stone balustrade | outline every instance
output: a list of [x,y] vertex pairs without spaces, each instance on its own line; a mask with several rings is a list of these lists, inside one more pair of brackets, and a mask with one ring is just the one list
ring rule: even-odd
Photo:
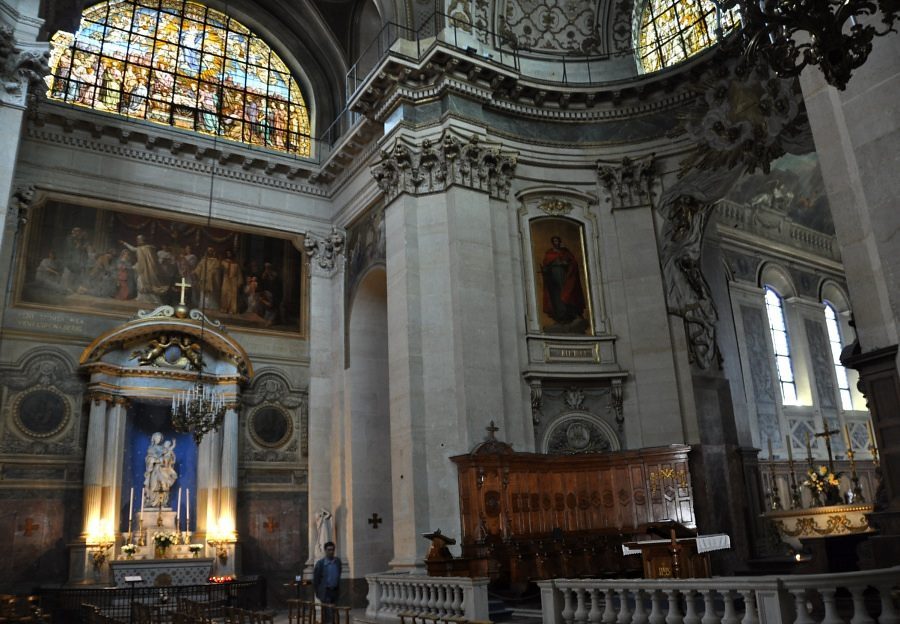
[[724,577],[709,579],[663,580],[590,579],[586,580],[555,579],[539,582],[542,599],[542,620],[544,624],[843,624],[900,624],[894,593],[900,586],[900,566],[876,570],[839,574],[745,577]]
[[487,578],[447,577],[432,577],[402,573],[385,573],[366,576],[369,588],[366,615],[379,621],[388,622],[399,621],[401,613],[412,613],[423,615],[459,617],[469,620],[488,620]]

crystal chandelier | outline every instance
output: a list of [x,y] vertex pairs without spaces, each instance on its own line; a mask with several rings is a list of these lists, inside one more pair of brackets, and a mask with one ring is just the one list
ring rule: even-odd
[[171,412],[172,422],[176,430],[182,432],[190,432],[198,444],[206,434],[219,428],[222,422],[226,408],[223,396],[219,391],[204,384],[202,380],[198,380],[192,387],[173,396]]
[[[893,26],[900,7],[898,0],[738,0],[747,57],[765,62],[781,77],[797,76],[808,65],[818,65],[829,84],[841,90],[845,89],[853,71],[865,62],[871,50],[874,37],[896,32]],[[880,13],[884,29],[879,29],[875,24],[875,16]]]

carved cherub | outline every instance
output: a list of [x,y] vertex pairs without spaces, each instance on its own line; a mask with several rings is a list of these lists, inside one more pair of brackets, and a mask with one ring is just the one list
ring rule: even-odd
[[172,345],[174,341],[169,339],[166,334],[162,334],[157,338],[151,339],[149,349],[145,352],[138,350],[133,351],[128,359],[138,359],[139,365],[144,366],[152,365],[164,354],[166,349]]
[[183,355],[188,360],[190,364],[195,370],[199,370],[204,366],[201,347],[198,343],[191,341],[190,337],[182,335],[180,347]]

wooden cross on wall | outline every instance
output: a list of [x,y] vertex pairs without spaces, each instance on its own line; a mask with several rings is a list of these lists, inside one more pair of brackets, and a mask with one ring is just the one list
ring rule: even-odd
[[370,517],[367,521],[374,529],[378,529],[379,524],[383,522],[383,520],[377,513],[373,513],[371,519]]

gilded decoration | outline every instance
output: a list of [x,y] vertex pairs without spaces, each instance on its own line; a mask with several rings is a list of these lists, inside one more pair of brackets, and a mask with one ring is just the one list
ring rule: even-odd
[[764,515],[772,520],[779,533],[787,537],[797,539],[824,537],[871,532],[866,515],[874,510],[872,503],[862,505],[835,505],[805,509],[770,511]]
[[569,202],[564,200],[547,198],[543,200],[538,204],[538,208],[550,216],[559,216],[569,214],[573,209],[573,205]]
[[143,350],[138,349],[131,353],[130,359],[136,360],[140,366],[153,366],[157,367],[200,370],[205,366],[200,344],[188,335],[173,335],[161,334],[149,340],[149,345]]

